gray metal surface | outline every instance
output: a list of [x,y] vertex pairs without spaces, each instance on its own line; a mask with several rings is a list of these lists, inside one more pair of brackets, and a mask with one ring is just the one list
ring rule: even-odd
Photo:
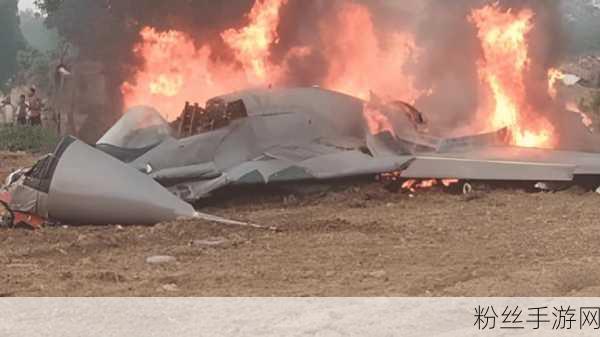
[[424,179],[433,178],[442,179],[447,178],[454,179],[477,180],[533,181],[572,181],[576,167],[572,165],[536,163],[520,161],[498,161],[486,160],[453,158],[416,156],[415,160],[411,163],[409,167],[400,174],[405,178],[420,178]]
[[327,179],[403,170],[402,176],[408,178],[447,178],[483,180],[571,181],[577,175],[600,175],[600,155],[592,153],[531,149],[503,146],[507,136],[507,130],[458,138],[445,139],[422,134],[412,127],[404,115],[381,106],[383,114],[397,114],[389,117],[395,128],[396,138],[391,134],[370,135],[363,114],[365,102],[359,99],[318,88],[247,90],[218,97],[226,102],[243,100],[249,116],[221,129],[181,140],[170,138],[135,161],[132,165],[141,170],[148,165],[155,169],[154,177],[160,180],[169,177],[190,178],[169,189],[188,200],[207,196],[210,192],[230,184],[262,184],[310,179]]
[[600,175],[600,154],[594,153],[537,149],[529,148],[488,146],[488,147],[471,148],[460,151],[427,155],[443,159],[454,159],[473,160],[497,162],[499,161],[516,164],[522,163],[531,164],[536,163],[540,164],[561,165],[574,166],[573,175]]
[[171,168],[151,173],[150,176],[154,179],[160,182],[164,181],[173,180],[177,180],[210,179],[215,178],[221,175],[221,173],[217,171],[213,163],[202,164],[178,167]]
[[227,102],[242,99],[248,111],[248,117],[234,120],[227,126],[183,139],[174,138],[166,121],[153,109],[137,108],[115,125],[100,142],[126,149],[143,149],[128,165],[105,153],[78,141],[71,143],[62,154],[54,172],[47,195],[13,185],[20,208],[67,223],[78,224],[150,224],[182,217],[193,217],[235,225],[244,224],[195,212],[192,206],[182,200],[192,201],[208,196],[214,191],[232,184],[265,184],[306,180],[322,180],[400,171],[403,178],[446,178],[472,180],[572,181],[576,175],[591,175],[600,178],[600,155],[596,153],[532,149],[502,146],[506,131],[460,138],[446,139],[424,135],[403,116],[392,119],[397,125],[394,133],[370,134],[363,113],[365,102],[349,96],[317,88],[249,90],[220,97]]
[[[118,146],[145,145],[156,139],[163,139],[161,143],[130,163],[135,170],[145,172],[161,183],[177,183],[167,188],[175,195],[186,200],[194,200],[208,195],[215,190],[231,184],[263,184],[311,179],[329,179],[402,170],[402,178],[447,178],[480,180],[572,181],[576,175],[591,175],[600,177],[600,155],[593,153],[531,149],[506,146],[507,129],[487,134],[447,139],[424,134],[401,112],[394,110],[393,105],[379,104],[376,108],[390,119],[396,133],[370,134],[363,114],[366,102],[350,96],[318,88],[291,88],[247,90],[217,97],[227,103],[243,100],[248,117],[234,120],[227,126],[183,139],[176,139],[168,135],[168,125],[153,109],[139,109],[124,117],[103,139]],[[136,200],[140,196],[128,191],[129,186],[144,195],[153,195],[140,186],[141,181],[134,185],[119,182],[98,191],[101,200],[113,194],[120,198]],[[60,175],[72,176],[76,167],[89,165],[87,157],[98,159],[95,154],[86,152],[70,159],[69,167],[61,167]],[[110,170],[102,160],[98,168],[88,168],[85,174],[87,182],[112,171],[118,171],[116,162]],[[148,203],[174,203],[162,194],[159,198],[149,198]],[[68,202],[76,202],[60,185],[61,198],[71,197]],[[161,213],[160,207],[147,214]],[[135,130],[139,127],[149,126],[149,130]],[[88,183],[90,188],[97,189],[96,183]],[[117,180],[130,179],[119,176]]]
[[130,109],[96,144],[106,144],[127,149],[138,149],[157,144],[172,134],[168,124],[162,117],[159,112],[150,107],[138,106]]
[[195,213],[193,207],[176,197],[149,177],[113,158],[77,140],[66,149],[59,161],[53,177],[48,196],[48,209],[50,217],[67,223],[78,224],[150,224],[175,219],[179,217],[193,217]]
[[[396,171],[404,168],[414,158],[411,156],[395,156],[375,158],[358,151],[339,151],[337,152],[321,155],[314,155],[302,160],[297,161],[282,159],[276,159],[265,161],[256,161],[246,162],[228,171],[227,174],[232,181],[244,180],[245,176],[255,172],[260,174],[260,179],[256,181],[243,181],[240,183],[267,183],[272,182],[272,178],[279,173],[295,168],[305,173],[300,177],[288,177],[288,181],[307,179],[328,179]],[[282,180],[279,176],[277,180]]]

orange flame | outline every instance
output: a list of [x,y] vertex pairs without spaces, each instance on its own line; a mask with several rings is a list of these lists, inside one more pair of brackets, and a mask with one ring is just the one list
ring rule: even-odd
[[431,180],[423,180],[419,185],[420,188],[431,188],[437,185],[437,180],[433,179],[429,179]]
[[553,148],[555,144],[554,129],[550,122],[545,118],[535,113],[528,102],[524,77],[530,63],[527,36],[533,28],[533,21],[534,13],[526,8],[515,14],[511,10],[503,11],[497,3],[473,11],[469,19],[476,25],[483,50],[483,58],[478,65],[480,78],[487,87],[491,97],[488,98],[493,106],[484,107],[483,113],[485,117],[487,128],[498,129],[508,127],[512,135],[512,143],[516,146],[546,148]]
[[[324,52],[331,61],[329,72],[325,80],[324,86],[331,89],[369,101],[371,91],[387,100],[398,98],[413,103],[428,91],[415,89],[415,77],[407,74],[406,68],[417,62],[421,51],[416,45],[413,35],[407,32],[391,32],[383,33],[377,32],[371,14],[366,6],[352,2],[345,2],[334,19],[329,18],[320,25],[321,35],[325,48]],[[387,131],[395,135],[394,129],[387,116],[374,107],[367,105],[364,111],[364,115],[371,133],[376,134]],[[386,67],[384,71],[379,70],[382,66]]]
[[406,68],[413,62],[417,62],[420,51],[416,46],[414,38],[411,34],[403,32],[382,33],[376,32],[371,14],[366,6],[351,2],[346,2],[335,18],[329,18],[321,24],[321,36],[325,46],[325,53],[332,64],[324,86],[338,91],[368,100],[372,91],[384,97],[399,98],[412,103],[424,93],[414,87],[415,77],[406,74]]
[[556,85],[557,87],[557,82],[564,79],[565,78],[565,74],[561,71],[560,70],[555,68],[551,68],[548,72],[548,94],[549,94],[551,98],[556,99],[557,97],[558,91]]
[[371,134],[376,135],[384,132],[388,132],[395,136],[397,135],[392,125],[387,116],[385,116],[382,112],[378,110],[374,107],[367,103],[364,108],[364,117],[367,123],[367,125]]
[[207,46],[197,48],[191,38],[186,34],[176,31],[159,32],[152,28],[146,27],[141,32],[142,42],[135,47],[136,54],[142,57],[145,63],[143,67],[137,71],[132,82],[125,82],[121,88],[123,94],[125,108],[137,105],[145,105],[154,106],[167,120],[173,120],[178,117],[185,102],[190,101],[207,100],[228,90],[235,89],[240,89],[247,85],[245,74],[233,66],[212,61],[210,57],[211,49]]
[[270,53],[270,48],[273,43],[278,43],[278,38],[277,29],[279,22],[279,13],[280,9],[288,0],[258,0],[255,4],[248,16],[250,20],[249,25],[239,30],[231,29],[227,30],[221,34],[224,41],[234,50],[236,57],[242,64],[246,72],[251,83],[261,84],[268,80],[269,68],[271,65],[268,60]]
[[460,182],[458,179],[444,179],[440,180],[434,179],[427,179],[423,180],[409,179],[404,182],[401,186],[402,190],[406,190],[414,193],[419,189],[427,189],[432,188],[441,184],[442,186],[447,188],[451,186]]
[[406,190],[412,193],[415,193],[419,187],[419,183],[420,184],[417,180],[413,179],[409,179],[411,180],[407,180],[402,184],[401,188],[404,190]]
[[[125,108],[142,104],[156,107],[168,121],[177,118],[185,101],[202,102],[219,95],[253,86],[265,86],[280,83],[291,59],[309,57],[314,50],[314,46],[296,46],[290,49],[279,65],[270,61],[270,48],[278,42],[279,11],[289,0],[257,0],[248,15],[248,24],[242,28],[225,30],[219,36],[232,51],[236,61],[229,64],[210,57],[213,51],[208,44],[199,43],[183,32],[175,31],[160,32],[148,26],[141,30],[142,41],[133,50],[144,62],[131,81],[122,84]],[[365,99],[369,99],[369,92],[373,91],[385,98],[401,99],[412,103],[424,93],[414,88],[414,77],[405,75],[407,66],[417,61],[420,51],[416,46],[413,36],[408,33],[376,31],[369,9],[364,5],[351,2],[343,2],[336,17],[324,19],[319,28],[325,50],[319,50],[330,62],[329,72],[321,86]],[[385,116],[376,110],[364,116],[373,132],[393,129]],[[385,71],[375,71],[385,65]]]
[[278,70],[268,64],[269,47],[277,41],[276,29],[279,23],[278,9],[288,0],[261,0],[256,2],[249,15],[250,23],[240,30],[228,30],[222,33],[223,40],[229,44],[242,67],[237,64],[227,64],[211,59],[212,49],[207,45],[197,47],[191,37],[183,32],[175,31],[160,32],[150,27],[143,28],[140,33],[143,41],[134,47],[134,52],[144,60],[144,67],[138,70],[132,82],[125,82],[121,88],[124,98],[124,104],[126,108],[138,105],[149,105],[154,107],[168,120],[177,119],[185,101],[202,102],[228,92],[242,89],[252,85],[266,85],[269,79],[277,78],[278,74],[270,74]]
[[449,187],[460,182],[458,179],[444,179],[443,178],[442,183],[445,187]]

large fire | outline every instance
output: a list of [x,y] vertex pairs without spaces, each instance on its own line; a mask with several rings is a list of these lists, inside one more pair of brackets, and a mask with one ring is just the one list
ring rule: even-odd
[[[370,11],[367,7],[348,1],[332,20],[327,20],[320,25],[321,37],[326,47],[324,52],[332,62],[323,86],[327,88],[352,95],[370,101],[372,91],[387,100],[398,99],[413,103],[426,92],[415,88],[415,77],[411,75],[404,69],[412,62],[418,62],[418,58],[421,51],[417,47],[413,35],[406,32],[391,32],[378,37]],[[387,117],[373,106],[367,105],[364,114],[371,133],[375,134],[388,131],[394,135],[394,129]]]
[[[236,60],[227,62],[212,56],[214,51],[209,43],[203,43],[180,31],[159,31],[148,26],[140,31],[142,40],[134,50],[144,62],[131,81],[123,84],[122,90],[126,107],[143,104],[154,106],[169,120],[176,120],[185,101],[203,102],[215,96],[250,87],[264,87],[289,83],[286,77],[290,59],[306,58],[317,51],[329,62],[326,76],[317,85],[369,100],[372,92],[386,100],[398,99],[413,103],[424,95],[432,94],[431,90],[421,90],[415,87],[416,79],[407,69],[418,62],[422,52],[410,31],[378,30],[368,7],[352,0],[341,2],[333,17],[324,17],[318,27],[320,46],[300,45],[292,47],[276,64],[271,56],[271,48],[279,42],[278,29],[280,22],[280,10],[290,0],[257,0],[247,16],[247,24],[239,29],[226,29],[219,35]],[[528,147],[553,148],[557,141],[554,128],[541,111],[535,111],[527,97],[526,78],[531,64],[528,39],[533,27],[534,12],[527,9],[516,12],[501,9],[498,4],[492,4],[472,11],[469,20],[476,26],[483,53],[481,60],[477,64],[483,96],[479,107],[480,123],[472,132],[493,131],[507,127],[511,132],[511,144]],[[394,131],[387,117],[375,108],[366,107],[365,116],[371,132]],[[554,71],[549,71],[549,94],[555,97],[554,83],[560,74]]]
[[558,91],[557,86],[559,81],[563,80],[565,78],[565,74],[561,71],[560,70],[555,68],[551,68],[548,72],[548,94],[552,97],[550,98],[556,99],[558,95]]
[[481,81],[486,84],[489,94],[488,99],[489,103],[482,106],[485,126],[494,130],[506,127],[512,132],[512,144],[525,147],[551,148],[555,146],[554,128],[551,123],[532,108],[528,101],[525,83],[525,76],[531,61],[529,57],[529,46],[527,38],[533,27],[532,21],[534,14],[531,10],[525,9],[515,13],[510,10],[503,11],[497,3],[473,11],[470,18],[477,28],[483,51],[483,58],[478,65]]
[[370,99],[370,92],[374,92],[383,97],[398,99],[413,103],[425,92],[416,89],[414,85],[415,78],[407,73],[406,68],[409,63],[418,61],[420,51],[417,47],[413,36],[406,32],[387,32],[378,37],[369,8],[352,2],[347,2],[334,18],[322,22],[320,29],[325,48],[325,53],[332,62],[324,86],[339,91],[359,97],[366,100]]
[[[221,33],[221,37],[227,46],[232,50],[237,62],[228,65],[211,59],[212,49],[206,44],[197,47],[192,38],[185,33],[177,31],[160,32],[150,27],[144,28],[141,32],[142,42],[136,46],[135,51],[144,61],[144,66],[136,74],[132,82],[125,83],[122,87],[126,107],[142,104],[154,106],[169,120],[174,120],[179,114],[184,102],[189,101],[202,102],[219,95],[253,86],[279,85],[285,75],[288,59],[310,55],[316,47],[303,45],[292,48],[280,64],[274,64],[270,58],[270,48],[279,41],[277,30],[280,10],[288,0],[257,0],[248,15],[248,24],[240,29],[228,29]],[[332,64],[324,82],[313,84],[369,100],[371,90],[386,98],[399,98],[412,103],[423,93],[414,88],[414,78],[405,74],[405,67],[411,62],[416,62],[419,51],[411,34],[398,32],[380,33],[376,31],[369,9],[363,5],[349,1],[342,4],[336,18],[324,18],[319,28],[324,50],[320,50]],[[372,133],[392,129],[385,116],[372,109],[367,116]],[[383,65],[387,66],[385,71],[376,71]]]
[[248,25],[239,30],[231,29],[222,33],[223,40],[233,51],[239,64],[230,64],[210,58],[213,51],[208,44],[197,47],[193,38],[185,33],[177,31],[160,32],[150,27],[145,27],[141,32],[142,42],[135,47],[135,52],[144,60],[144,66],[136,73],[133,83],[123,83],[122,90],[126,107],[144,104],[155,107],[168,120],[173,120],[178,117],[185,102],[202,102],[219,95],[253,86],[266,85],[271,81],[277,81],[279,68],[269,63],[269,51],[272,44],[277,43],[277,29],[279,22],[279,10],[286,0],[257,0],[248,17],[249,21]]
[[280,9],[288,0],[272,0],[268,1],[257,1],[249,14],[250,24],[239,30],[230,29],[222,33],[221,35],[226,44],[230,46],[234,51],[237,59],[241,62],[249,81],[256,84],[262,84],[269,79],[269,75],[275,71],[270,68],[274,66],[269,63],[270,49],[272,44],[278,41],[277,29],[279,22],[279,13]]
[[133,82],[124,83],[121,89],[123,94],[125,107],[131,107],[137,105],[147,105],[155,107],[167,120],[173,120],[178,117],[185,102],[191,101],[205,100],[233,89],[240,89],[248,85],[245,74],[234,66],[211,60],[211,50],[207,45],[197,49],[192,39],[188,35],[177,31],[159,32],[152,28],[146,27],[141,32],[143,42],[136,46],[135,51],[144,58],[144,68],[137,72]]

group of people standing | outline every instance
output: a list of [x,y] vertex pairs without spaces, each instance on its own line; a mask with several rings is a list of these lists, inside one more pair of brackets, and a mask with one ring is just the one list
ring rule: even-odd
[[31,87],[27,95],[24,94],[20,95],[19,99],[16,105],[13,105],[9,94],[0,104],[0,126],[3,125],[38,126],[42,124],[42,116],[43,104],[41,99],[37,95],[37,91],[35,87]]

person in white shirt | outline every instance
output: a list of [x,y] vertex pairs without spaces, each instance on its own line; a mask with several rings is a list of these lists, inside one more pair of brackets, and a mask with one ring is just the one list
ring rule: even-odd
[[8,96],[0,102],[0,124],[5,125],[12,125],[14,122],[14,107],[11,103],[11,101],[10,96]]

